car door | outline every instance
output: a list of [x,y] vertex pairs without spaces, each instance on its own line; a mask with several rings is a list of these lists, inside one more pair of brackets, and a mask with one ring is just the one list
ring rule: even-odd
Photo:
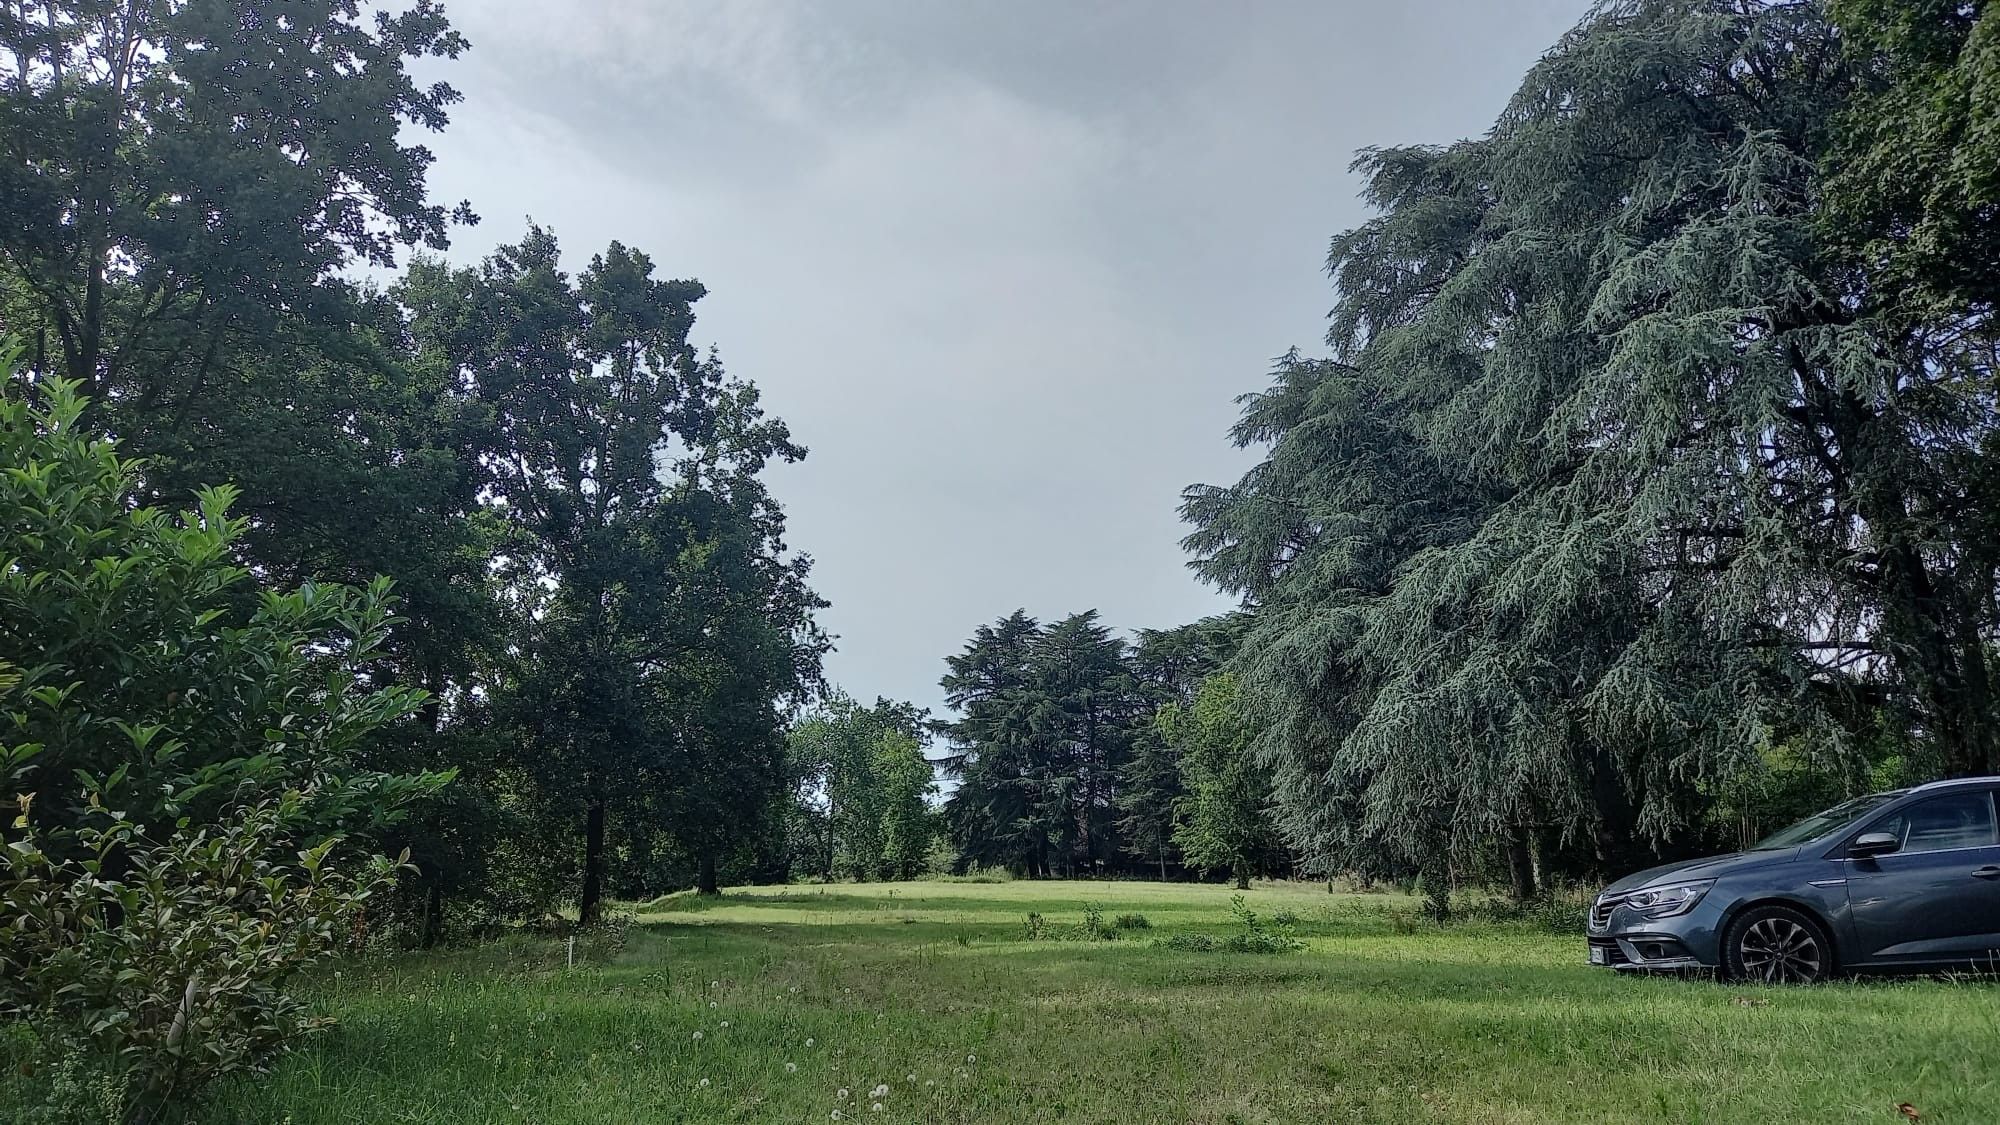
[[1886,963],[1912,963],[1982,959],[2000,949],[2000,843],[1993,792],[1985,789],[1940,794],[1906,806],[1866,824],[1856,835],[1878,832],[1894,833],[1902,841],[1899,850],[1877,856],[1847,859],[1847,893],[1861,959]]

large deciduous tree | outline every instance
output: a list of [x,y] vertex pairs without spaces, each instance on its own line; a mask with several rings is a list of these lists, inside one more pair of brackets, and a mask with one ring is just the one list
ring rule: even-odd
[[349,288],[334,272],[355,261],[391,266],[398,245],[443,246],[449,214],[426,199],[424,177],[432,154],[398,135],[405,124],[439,130],[458,94],[446,84],[420,87],[405,69],[408,59],[456,55],[465,45],[431,0],[400,13],[363,11],[355,0],[298,0],[271,6],[208,0],[52,0],[0,7],[0,194],[0,245],[13,291],[7,314],[32,340],[37,368],[59,370],[126,418],[179,409],[211,389],[217,355],[245,337],[268,334],[289,317],[344,319]]
[[1223,672],[1206,679],[1189,704],[1169,703],[1155,717],[1163,740],[1177,749],[1187,791],[1177,806],[1174,838],[1191,866],[1229,871],[1239,889],[1248,889],[1252,870],[1265,866],[1280,846],[1267,812],[1272,799],[1269,776],[1256,759],[1251,728],[1241,710],[1236,676]]
[[788,733],[794,790],[794,852],[807,869],[825,880],[841,875],[857,879],[905,878],[916,874],[927,855],[935,820],[928,801],[936,791],[934,771],[923,753],[928,724],[923,709],[881,698],[868,708],[837,691],[813,712],[802,717]]
[[763,416],[753,388],[730,380],[687,342],[699,283],[655,279],[647,256],[614,243],[573,280],[561,270],[556,238],[539,228],[472,270],[419,262],[400,291],[418,348],[437,355],[493,414],[498,437],[483,461],[487,499],[518,533],[498,565],[519,612],[532,626],[513,646],[502,706],[522,736],[519,764],[550,802],[577,817],[582,841],[579,896],[585,921],[594,920],[605,892],[610,819],[623,816],[627,835],[666,823],[669,808],[712,889],[715,858],[748,804],[760,806],[782,783],[781,701],[813,680],[824,644],[809,616],[819,604],[804,584],[810,560],[784,555],[782,515],[757,478],[769,460],[803,457],[781,423]]

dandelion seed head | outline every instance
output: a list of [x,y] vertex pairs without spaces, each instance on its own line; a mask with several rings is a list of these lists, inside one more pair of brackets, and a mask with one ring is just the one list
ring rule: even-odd
[[788,1073],[796,1072],[797,1068],[796,1063],[788,1061],[785,1065],[785,1068]]
[[878,1101],[871,1104],[871,1112],[880,1112],[883,1108],[883,1103]]
[[809,1036],[805,1041],[804,1045],[808,1048],[814,1047],[816,1043],[815,1039]]
[[844,1101],[848,1099],[850,1095],[850,1091],[847,1087],[842,1087],[837,1090],[835,1095],[837,1100]]
[[887,1095],[889,1091],[888,1084],[879,1084],[870,1091],[870,1097],[878,1099]]
[[706,1088],[710,1086],[710,1079],[706,1078],[700,1079],[698,1084],[700,1088]]
[[704,1032],[697,1030],[692,1033],[692,1040],[699,1041],[704,1038]]
[[723,1029],[729,1028],[732,1024],[727,1020],[720,1021],[719,1027]]

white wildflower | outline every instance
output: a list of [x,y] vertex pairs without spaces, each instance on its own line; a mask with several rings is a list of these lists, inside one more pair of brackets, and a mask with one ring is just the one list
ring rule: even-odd
[[838,1101],[846,1101],[850,1095],[850,1090],[845,1087],[841,1087],[836,1092],[835,1096]]
[[710,1085],[710,1079],[706,1078],[702,1078],[697,1085],[701,1088],[708,1088]]
[[889,1088],[887,1084],[879,1084],[871,1090],[870,1097],[877,1099],[884,1097],[888,1094]]
[[794,1073],[797,1069],[796,1063],[788,1061],[785,1065],[786,1073]]
[[697,1030],[692,1033],[692,1040],[699,1041],[704,1038],[704,1034],[701,1030]]
[[883,1108],[883,1102],[878,1101],[871,1104],[871,1112],[881,1112]]
[[811,1048],[815,1046],[816,1040],[809,1036],[805,1041],[804,1045],[808,1048]]

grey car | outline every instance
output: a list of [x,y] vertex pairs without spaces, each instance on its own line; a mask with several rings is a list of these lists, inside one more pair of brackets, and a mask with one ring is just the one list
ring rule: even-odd
[[1980,969],[2000,968],[2000,841],[1995,804],[2000,776],[1947,781],[1856,798],[1796,823],[1742,852],[1664,865],[1615,881],[1593,901],[1586,924],[1589,962],[1628,971],[1714,970],[1734,979],[1805,983],[1845,971]]

